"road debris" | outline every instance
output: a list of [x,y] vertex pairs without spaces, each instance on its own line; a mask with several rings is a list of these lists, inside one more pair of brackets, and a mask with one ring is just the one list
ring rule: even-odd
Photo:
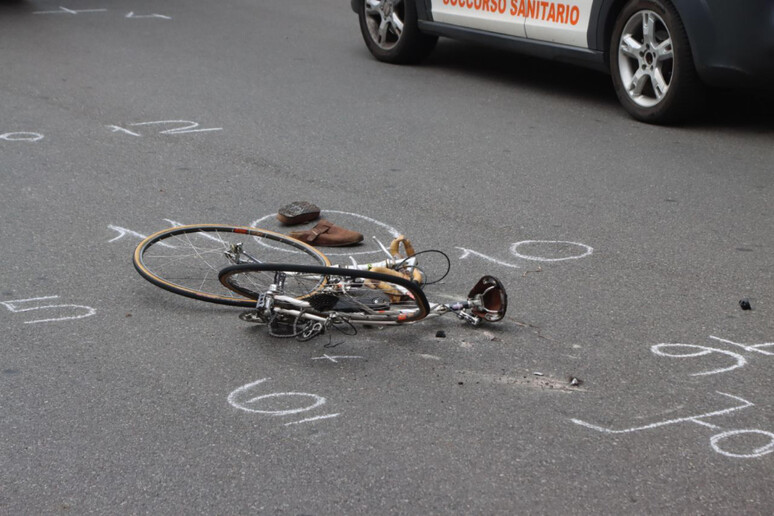
[[[585,387],[580,385],[569,385],[567,378],[554,378],[547,374],[539,373],[543,376],[531,376],[526,372],[518,374],[503,372],[498,374],[479,371],[463,370],[459,370],[455,372],[460,375],[464,375],[465,380],[465,384],[478,383],[485,383],[499,385],[507,385],[515,387],[536,389],[547,392],[572,393],[578,394],[587,392]],[[584,383],[580,378],[579,383]]]
[[496,336],[496,335],[489,331],[482,331],[482,334],[490,340],[496,342],[501,340]]
[[537,273],[542,272],[542,267],[538,266],[539,267],[535,270],[528,270],[523,273],[522,277],[526,277],[527,274],[532,273]]

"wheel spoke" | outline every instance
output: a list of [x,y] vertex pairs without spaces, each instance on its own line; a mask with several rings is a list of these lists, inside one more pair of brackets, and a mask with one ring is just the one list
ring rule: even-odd
[[627,56],[636,59],[640,58],[639,53],[642,47],[642,46],[630,33],[622,38],[620,50]]
[[628,88],[630,94],[638,96],[642,94],[642,91],[645,85],[649,81],[650,77],[646,72],[641,69],[637,69],[639,70],[633,76]]
[[403,23],[400,19],[396,13],[393,13],[391,17],[391,23],[392,29],[397,38],[400,38],[403,30]]
[[656,69],[651,77],[653,87],[657,100],[661,100],[664,96],[669,86],[666,82],[662,74],[660,69]]
[[668,60],[673,58],[673,49],[672,45],[671,38],[668,38],[656,46],[655,50],[656,52],[657,60],[660,61]]
[[377,18],[377,19],[381,18],[381,0],[367,0],[365,6],[365,12],[366,16],[373,17]]
[[387,34],[389,26],[388,20],[382,20],[379,27],[378,36],[378,44],[382,47],[385,43],[387,38]]
[[656,19],[654,13],[648,12],[643,15],[643,27],[642,25],[643,33],[643,42],[649,44],[654,48],[657,44],[655,40],[655,29]]

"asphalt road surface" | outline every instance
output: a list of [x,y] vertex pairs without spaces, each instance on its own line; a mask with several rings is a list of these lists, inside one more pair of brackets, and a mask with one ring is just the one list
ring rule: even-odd
[[[624,115],[604,74],[445,40],[421,67],[381,65],[367,53],[347,0],[254,1],[2,0],[0,4],[0,184],[2,192],[0,294],[0,514],[196,514],[770,514],[774,508],[774,397],[774,202],[774,106],[765,94],[717,92],[700,120],[675,129],[640,124]],[[178,223],[251,224],[281,231],[273,216],[281,205],[296,200],[312,201],[331,221],[367,235],[364,245],[331,253],[340,262],[380,256],[372,235],[387,243],[394,232],[407,234],[418,249],[442,249],[451,257],[452,273],[427,294],[442,300],[467,291],[483,273],[496,275],[507,285],[510,304],[504,322],[475,329],[450,316],[410,326],[300,342],[270,338],[264,328],[240,321],[236,310],[185,299],[154,287],[135,273],[130,257],[142,236]]]

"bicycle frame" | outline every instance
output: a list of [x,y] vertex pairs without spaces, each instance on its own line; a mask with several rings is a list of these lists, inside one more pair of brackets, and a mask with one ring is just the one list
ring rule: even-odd
[[[428,318],[434,318],[451,312],[456,313],[458,317],[476,326],[482,322],[481,317],[465,312],[470,308],[477,307],[483,309],[474,298],[449,304],[439,303],[430,303],[423,292],[416,283],[403,278],[365,270],[336,267],[324,267],[283,264],[243,264],[224,268],[219,275],[225,284],[231,276],[251,272],[275,272],[275,279],[266,292],[259,293],[255,308],[256,320],[268,321],[273,315],[279,315],[327,324],[334,322],[345,321],[351,324],[387,326],[409,324]],[[356,313],[332,310],[318,311],[309,300],[313,293],[297,297],[286,295],[284,287],[286,278],[295,275],[305,275],[310,278],[320,279],[318,283],[333,294],[345,294],[349,288],[355,287],[362,288],[364,280],[373,280],[386,282],[396,287],[417,305],[408,309],[396,307],[384,310],[380,309],[370,310],[366,307]],[[340,279],[333,284],[326,279],[331,276]]]
[[[485,275],[468,295],[466,300],[451,304],[429,303],[423,291],[424,286],[441,281],[450,271],[450,259],[440,250],[427,250],[415,253],[410,242],[402,235],[391,242],[389,249],[375,239],[388,258],[360,265],[350,256],[351,264],[332,266],[330,260],[316,248],[282,234],[256,228],[211,224],[172,227],[153,234],[139,243],[132,258],[135,267],[142,277],[157,286],[176,294],[207,302],[253,309],[248,320],[264,321],[283,325],[334,324],[339,321],[349,325],[395,325],[411,323],[452,312],[469,323],[494,322],[503,318],[507,304],[505,289],[496,278]],[[282,274],[288,284],[279,283],[274,274]]]
[[[271,300],[277,304],[272,304],[270,309],[271,313],[286,315],[317,322],[325,322],[331,320],[344,319],[353,324],[372,325],[403,325],[416,323],[421,320],[435,318],[453,312],[463,319],[476,326],[481,323],[480,318],[461,311],[470,305],[466,302],[460,302],[452,304],[429,303],[429,312],[420,319],[412,318],[417,310],[405,310],[401,309],[371,314],[354,314],[332,311],[323,316],[308,311],[313,309],[310,303],[293,297],[282,295],[274,295]],[[257,311],[266,310],[266,305],[256,307]],[[289,308],[279,305],[288,305],[294,308]],[[391,319],[397,313],[397,319]]]

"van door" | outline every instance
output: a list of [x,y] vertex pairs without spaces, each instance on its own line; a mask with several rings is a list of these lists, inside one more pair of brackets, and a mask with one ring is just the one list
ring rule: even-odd
[[524,16],[519,14],[518,5],[521,0],[431,0],[431,9],[433,21],[469,28],[522,37],[526,37],[524,24],[525,20]]
[[531,39],[563,44],[577,47],[588,48],[588,31],[592,8],[593,0],[512,0],[517,6],[517,15],[522,16],[525,21],[526,36]]

